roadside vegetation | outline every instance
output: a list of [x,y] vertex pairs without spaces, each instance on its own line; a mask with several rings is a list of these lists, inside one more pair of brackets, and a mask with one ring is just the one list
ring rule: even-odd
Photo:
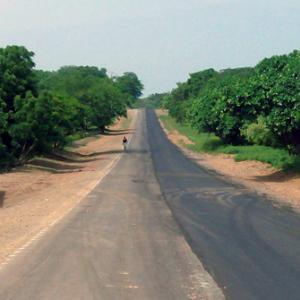
[[167,94],[168,93],[154,93],[156,94],[152,94],[149,96],[144,98],[138,99],[135,101],[134,106],[136,108],[148,108],[153,109],[160,108],[162,104],[162,101]]
[[190,139],[193,144],[183,145],[195,152],[216,154],[221,153],[234,155],[235,161],[254,160],[270,164],[274,167],[283,170],[300,172],[300,156],[291,154],[285,149],[276,148],[272,147],[255,145],[226,145],[220,138],[213,134],[209,133],[201,133],[187,125],[178,123],[172,116],[163,115],[159,117],[168,131],[176,130]]
[[84,137],[93,132],[104,132],[106,127],[112,124],[117,117],[126,116],[127,110],[142,94],[143,85],[135,74],[129,71],[120,76],[110,78],[104,68],[100,69],[94,66],[66,66],[52,72],[34,69],[34,53],[21,46],[9,46],[0,49],[0,168],[5,169],[24,162],[33,155],[50,152],[67,144],[78,138]]
[[288,55],[276,56],[265,59],[253,68],[247,68],[229,69],[218,72],[212,69],[205,70],[192,74],[186,82],[178,84],[163,100],[163,106],[167,108],[171,117],[161,116],[162,120],[169,126],[188,136],[196,144],[190,146],[196,151],[234,154],[236,160],[256,160],[269,163],[280,169],[300,171],[300,51],[295,51]]

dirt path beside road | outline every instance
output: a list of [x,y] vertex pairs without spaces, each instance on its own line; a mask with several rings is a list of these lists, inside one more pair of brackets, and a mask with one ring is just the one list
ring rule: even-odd
[[121,119],[115,125],[111,126],[109,135],[100,135],[83,139],[74,143],[74,147],[62,152],[45,157],[33,159],[25,166],[4,174],[0,174],[0,218],[1,222],[0,231],[0,263],[6,260],[8,256],[53,222],[63,216],[69,211],[86,195],[90,192],[97,183],[105,174],[113,163],[123,151],[121,142],[123,135],[131,137],[133,133],[137,110],[128,111],[129,119]]

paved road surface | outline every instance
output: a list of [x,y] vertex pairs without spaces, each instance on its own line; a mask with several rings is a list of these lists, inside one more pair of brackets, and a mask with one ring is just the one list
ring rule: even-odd
[[[273,208],[271,203],[202,169],[183,156],[179,150],[166,139],[153,112],[139,112],[137,129],[129,149],[113,170],[97,187],[81,205],[30,249],[20,255],[0,273],[0,299],[176,299],[222,299],[221,292],[188,247],[183,236],[183,232],[195,253],[229,299],[281,299],[300,299],[300,217],[290,212]],[[165,204],[171,208],[174,218]]]
[[247,299],[278,300],[300,299],[300,216],[290,212],[273,208],[270,202],[260,198],[235,185],[226,182],[215,175],[211,174],[197,166],[181,154],[175,146],[168,142],[162,133],[154,112],[148,111],[147,118],[150,146],[156,174],[167,201],[193,249],[209,272],[223,289],[228,299],[247,300]]
[[145,121],[145,112],[140,112],[137,121],[137,129],[130,145],[128,153],[125,153],[115,167],[86,199],[68,216],[28,249],[20,254],[0,272],[0,299],[29,300],[73,300],[77,299],[88,300],[92,299],[117,300],[148,300],[164,299],[168,300],[201,299],[223,299],[223,294],[202,266],[187,244],[183,235],[174,220],[163,198],[154,173],[147,137],[147,129]]

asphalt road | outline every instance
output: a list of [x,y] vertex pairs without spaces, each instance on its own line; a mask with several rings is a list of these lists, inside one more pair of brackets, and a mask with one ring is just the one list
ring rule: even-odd
[[[146,300],[223,299],[223,293],[205,270],[187,243],[181,230],[175,221],[163,197],[154,172],[148,140],[148,134],[144,110],[138,113],[136,129],[128,150],[113,169],[102,181],[73,211],[27,248],[19,253],[7,266],[0,270],[0,299],[27,300],[103,299],[108,300]],[[171,154],[165,153],[165,157]]]
[[152,111],[141,111],[138,116],[137,127],[128,150],[114,168],[87,198],[71,213],[39,240],[20,254],[0,272],[0,299],[43,299],[140,299],[181,299],[222,299],[224,293],[227,299],[278,299],[283,300],[300,299],[300,216],[285,209],[274,208],[271,201],[262,198],[238,186],[228,182],[224,178],[203,169],[187,158],[172,144],[168,141]]
[[242,300],[253,299],[265,299],[279,300],[300,299],[300,216],[285,209],[274,208],[271,201],[262,198],[236,185],[230,183],[223,178],[201,168],[183,155],[176,147],[167,140],[160,127],[156,117],[152,111],[147,111],[147,118],[150,146],[155,172],[166,200],[174,215],[181,227],[194,251],[209,272],[223,290],[226,298]]

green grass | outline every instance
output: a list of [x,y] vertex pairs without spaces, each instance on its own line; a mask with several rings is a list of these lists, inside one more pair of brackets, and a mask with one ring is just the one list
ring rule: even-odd
[[188,148],[196,152],[216,153],[233,154],[236,161],[254,160],[271,164],[273,167],[287,171],[293,171],[300,172],[300,156],[293,155],[289,154],[287,150],[278,148],[273,148],[271,147],[254,145],[240,146],[227,145],[222,142],[220,138],[212,134],[204,133],[200,133],[186,125],[177,123],[171,116],[159,116],[167,130],[176,130],[180,133],[188,137],[194,144],[192,145],[184,145]]
[[70,135],[66,137],[67,144],[71,144],[76,141],[83,138],[84,136],[82,132],[77,132],[77,133]]
[[162,121],[165,127],[168,131],[176,130],[180,133],[188,137],[194,144],[195,145],[185,145],[189,148],[197,152],[217,152],[218,149],[224,145],[220,139],[214,135],[206,133],[199,133],[194,129],[186,125],[180,124],[176,122],[173,118],[169,116],[164,115],[159,117]]

